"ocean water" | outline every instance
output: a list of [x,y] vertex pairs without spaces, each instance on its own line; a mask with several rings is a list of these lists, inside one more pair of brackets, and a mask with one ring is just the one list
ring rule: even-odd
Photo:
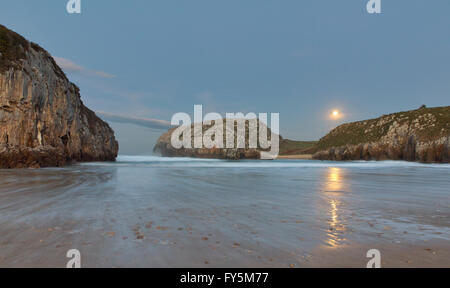
[[82,255],[82,265],[89,267],[246,267],[250,266],[283,267],[294,264],[300,266],[325,250],[364,246],[390,247],[438,241],[445,251],[450,249],[450,165],[426,164],[388,161],[380,162],[339,162],[295,160],[255,161],[233,161],[143,156],[120,156],[116,163],[86,163],[59,169],[23,170],[0,170],[0,267],[65,267],[67,249],[78,249]]

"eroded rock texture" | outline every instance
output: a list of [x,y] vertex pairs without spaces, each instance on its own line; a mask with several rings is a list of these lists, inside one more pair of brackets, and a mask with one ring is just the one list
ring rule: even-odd
[[445,107],[429,108],[422,107],[416,110],[386,115],[376,119],[357,122],[342,125],[333,130],[319,141],[317,148],[318,152],[312,157],[322,160],[397,160],[444,163],[449,163],[450,159],[450,106]]
[[53,166],[62,166],[74,161],[114,161],[118,152],[118,144],[115,139],[113,129],[82,104],[78,87],[69,81],[63,72],[57,65],[51,55],[36,44],[28,42],[24,38],[0,25],[0,168],[44,167]]
[[[261,152],[270,150],[267,148],[265,149],[261,148],[259,140],[256,145],[257,148],[251,148],[252,146],[249,142],[249,126],[252,121],[245,120],[245,133],[244,138],[245,144],[245,148],[238,148],[237,142],[238,134],[237,125],[238,127],[238,121],[234,121],[234,129],[228,130],[226,123],[227,119],[223,119],[223,143],[222,147],[227,147],[227,134],[233,135],[234,148],[179,148],[181,149],[174,148],[171,142],[172,135],[177,128],[173,128],[159,138],[154,148],[154,152],[160,154],[165,157],[182,157],[205,158],[235,160],[246,159],[261,159]],[[193,125],[190,127],[191,131],[191,147],[194,147],[194,139],[196,135],[201,139],[212,125],[203,125],[201,133],[196,133]],[[264,125],[263,129],[267,129],[267,133],[264,137],[269,141],[271,140],[272,132],[261,122],[254,120],[255,126],[252,128],[259,131],[259,125]],[[259,133],[256,134],[256,139],[259,139]],[[279,136],[281,141],[283,139]]]

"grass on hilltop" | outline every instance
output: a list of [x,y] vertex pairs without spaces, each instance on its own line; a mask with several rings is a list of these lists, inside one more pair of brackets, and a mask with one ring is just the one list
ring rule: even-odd
[[310,154],[314,153],[314,150],[316,143],[317,145],[317,141],[295,141],[286,139],[282,139],[280,143],[280,155],[293,155]]
[[42,53],[52,65],[56,74],[62,78],[67,79],[66,75],[62,70],[56,63],[53,57],[44,49],[37,44],[32,42],[27,41],[24,37],[0,24],[0,73],[4,72],[12,67],[16,68],[20,68],[20,60],[26,59],[27,53],[31,49],[38,52]]
[[374,119],[344,124],[336,128],[320,140],[317,145],[318,150],[322,150],[347,145],[355,145],[379,141],[382,137],[386,135],[392,125],[396,122],[400,125],[409,124],[410,127],[415,127],[414,131],[417,141],[421,141],[425,142],[435,140],[443,135],[449,135],[450,131],[450,106],[447,107],[423,108],[416,110],[401,112],[387,115]]
[[0,25],[0,51],[1,55],[0,60],[0,72],[2,72],[9,68],[12,64],[16,62],[17,60],[24,59],[26,55],[26,50],[28,49],[29,45],[27,40],[18,34],[8,29],[2,25]]

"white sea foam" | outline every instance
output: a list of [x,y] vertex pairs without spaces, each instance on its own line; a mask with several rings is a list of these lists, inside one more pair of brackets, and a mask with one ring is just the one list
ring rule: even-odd
[[200,162],[218,162],[221,160],[215,159],[202,159],[198,158],[176,157],[171,157],[149,156],[138,156],[124,155],[120,155],[116,158],[118,163],[123,162],[134,162],[138,163],[153,162],[195,162],[193,161]]
[[345,168],[429,168],[450,169],[450,164],[426,164],[413,162],[399,161],[348,161],[344,162],[328,161],[306,160],[274,160],[270,161],[258,160],[251,160],[231,161],[215,159],[183,158],[177,158],[153,156],[136,156],[120,155],[115,163],[88,163],[82,165],[94,165],[141,166],[164,167],[174,167],[223,168],[326,168],[330,167]]

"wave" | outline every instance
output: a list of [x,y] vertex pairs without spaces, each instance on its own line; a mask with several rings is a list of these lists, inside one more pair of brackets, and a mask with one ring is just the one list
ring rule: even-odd
[[178,157],[172,157],[150,156],[139,156],[123,155],[119,155],[116,160],[118,163],[125,162],[143,163],[148,162],[196,162],[194,161],[201,162],[218,162],[222,160],[216,159],[202,159],[198,158]]
[[84,165],[119,166],[131,166],[170,167],[186,167],[209,168],[327,168],[331,167],[342,168],[431,168],[450,169],[450,164],[426,164],[413,162],[399,161],[349,161],[343,162],[329,161],[307,160],[248,160],[234,161],[215,159],[185,158],[179,158],[152,156],[137,156],[119,155],[116,162],[94,163],[81,164]]

